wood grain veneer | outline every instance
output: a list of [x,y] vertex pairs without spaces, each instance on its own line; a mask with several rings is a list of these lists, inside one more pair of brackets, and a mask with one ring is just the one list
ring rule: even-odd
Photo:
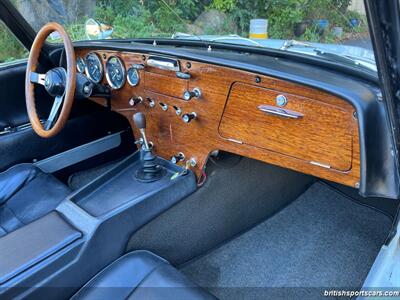
[[[148,125],[147,136],[155,145],[154,149],[157,154],[167,159],[179,152],[183,152],[187,158],[195,158],[198,164],[193,170],[199,177],[211,152],[215,150],[223,150],[259,160],[350,186],[358,186],[360,174],[360,156],[357,120],[353,117],[354,109],[348,102],[328,93],[309,87],[279,79],[214,65],[190,61],[190,69],[187,60],[180,60],[182,72],[189,72],[193,78],[184,82],[190,90],[196,87],[202,91],[202,97],[188,102],[181,99],[182,86],[178,84],[174,93],[174,73],[147,67],[139,72],[142,79],[137,87],[131,87],[127,82],[122,89],[112,91],[112,109],[124,115],[131,122],[135,135],[139,137],[139,132],[134,126],[132,119],[133,114],[138,111],[146,112]],[[256,103],[271,104],[277,93],[284,93],[289,99],[288,107],[302,111],[307,117],[297,124],[260,114],[255,110],[251,110]],[[103,57],[103,64],[110,55],[117,55],[124,61],[127,69],[132,63],[145,63],[146,55],[135,53],[108,51],[95,51]],[[196,112],[199,118],[186,125],[176,113],[173,106],[178,107],[185,113]],[[157,104],[151,109],[147,101],[133,107],[129,105],[129,99],[136,96],[153,99]],[[253,128],[244,125],[255,121],[259,124],[268,124],[267,128],[255,136]],[[159,75],[171,76],[171,81],[157,81],[157,88],[150,89],[149,82],[154,82]],[[76,55],[83,57],[90,50],[77,48]],[[167,112],[161,109],[159,102],[169,105]],[[310,161],[330,165],[330,169],[309,162]],[[246,142],[242,143],[235,142],[235,137]],[[233,96],[235,100],[231,103],[227,99]],[[280,140],[283,131],[284,139]]]
[[[231,138],[256,147],[281,153],[310,162],[332,167],[337,170],[346,171],[351,170],[352,154],[352,138],[353,134],[350,117],[347,111],[339,107],[312,99],[252,85],[240,83],[235,83],[232,87],[219,129],[221,136],[225,138]],[[275,98],[279,95],[286,96],[287,102],[284,108],[303,114],[302,118],[294,119],[284,118],[280,116],[274,116],[261,111],[257,106],[266,105],[277,107]]]
[[188,88],[188,80],[184,80],[176,77],[168,76],[162,74],[147,72],[146,70],[144,80],[145,86],[145,90],[161,93],[168,96],[172,96],[178,98],[182,98],[184,93]]

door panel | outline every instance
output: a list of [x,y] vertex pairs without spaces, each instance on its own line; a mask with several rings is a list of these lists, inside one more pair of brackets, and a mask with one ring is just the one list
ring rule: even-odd
[[[24,61],[7,65],[0,66],[0,108],[1,106],[0,114],[0,131],[8,126],[13,127],[24,124],[29,123],[29,121],[26,110],[25,101],[25,92],[24,87],[26,64],[25,59]],[[41,100],[37,102],[37,109],[40,115],[43,115],[44,111],[48,110],[52,102],[51,98],[42,90],[37,89],[36,92],[37,98]]]

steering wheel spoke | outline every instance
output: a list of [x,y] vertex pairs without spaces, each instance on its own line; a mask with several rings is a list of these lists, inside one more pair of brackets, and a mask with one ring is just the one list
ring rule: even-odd
[[46,74],[42,74],[38,73],[32,71],[30,75],[30,82],[32,83],[39,84],[44,86],[45,84],[45,80]]
[[44,129],[46,130],[50,130],[54,124],[58,116],[59,116],[60,110],[61,109],[64,98],[63,96],[57,96],[54,100],[48,119],[45,121],[44,125]]

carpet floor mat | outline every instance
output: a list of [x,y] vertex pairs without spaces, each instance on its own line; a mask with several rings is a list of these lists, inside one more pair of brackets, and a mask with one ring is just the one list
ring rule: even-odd
[[322,298],[324,289],[351,288],[360,288],[371,266],[391,227],[391,219],[382,213],[353,201],[323,183],[317,182],[287,207],[259,225],[209,253],[182,266],[180,270],[199,285],[206,288],[221,299],[292,298]]

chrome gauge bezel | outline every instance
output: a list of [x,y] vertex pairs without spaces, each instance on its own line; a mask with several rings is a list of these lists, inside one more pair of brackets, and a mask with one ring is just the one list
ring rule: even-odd
[[[111,56],[107,59],[106,64],[106,68],[105,72],[107,81],[110,86],[114,89],[119,89],[123,87],[125,83],[126,79],[126,72],[124,64],[120,58],[116,56]],[[117,59],[117,60],[121,67],[122,71],[122,80],[120,84],[119,85],[115,85],[110,78],[108,67],[109,67],[109,61],[114,58]]]
[[[139,84],[140,80],[140,75],[138,71],[135,67],[131,66],[128,70],[127,72],[127,76],[126,76],[128,83],[132,86],[137,86]],[[137,77],[137,81],[135,85],[130,79],[129,72],[131,69],[135,72]]]
[[[80,73],[84,73],[86,68],[86,64],[84,59],[82,57],[78,57],[76,61],[76,67],[78,72]],[[80,68],[80,63],[84,64],[83,65],[83,69]]]
[[[85,72],[86,76],[94,82],[96,83],[100,83],[103,78],[104,74],[103,65],[100,57],[97,53],[93,52],[89,52],[85,57]],[[88,63],[87,65],[88,57],[93,56],[97,61],[100,67],[100,78],[99,80],[95,80],[90,74],[90,73],[88,69]]]

